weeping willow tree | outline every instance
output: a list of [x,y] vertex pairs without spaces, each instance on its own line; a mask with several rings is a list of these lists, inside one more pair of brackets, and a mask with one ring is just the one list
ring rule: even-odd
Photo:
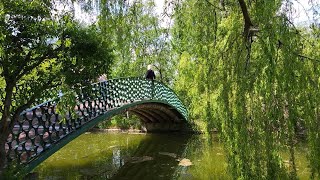
[[155,1],[151,0],[144,1],[140,0],[129,1],[121,0],[111,0],[113,1],[102,0],[99,5],[100,9],[100,13],[98,23],[102,31],[108,35],[107,39],[110,39],[113,43],[116,56],[116,61],[113,70],[112,76],[116,77],[133,76],[144,76],[145,71],[148,64],[152,64],[157,72],[159,80],[166,82],[169,82],[171,76],[174,71],[172,70],[175,63],[171,59],[171,47],[168,38],[169,27],[166,27],[162,25],[160,14],[156,13]]
[[[234,1],[205,1],[188,0],[176,3],[174,18],[175,24],[173,29],[174,45],[179,61],[178,75],[175,86],[180,95],[184,96],[194,119],[203,119],[220,129],[224,141],[230,169],[234,178],[247,179],[296,179],[297,175],[294,146],[297,141],[297,135],[302,127],[307,129],[306,134],[308,138],[309,148],[308,157],[310,161],[311,173],[311,178],[319,177],[320,140],[319,113],[319,84],[319,53],[312,50],[319,47],[319,27],[315,24],[312,29],[297,29],[291,20],[292,3],[288,1],[246,1],[242,0]],[[290,155],[289,161],[285,163],[279,152],[284,148],[288,148]]]
[[158,79],[163,82],[170,83],[172,75],[175,73],[174,68],[176,63],[172,59],[172,48],[170,42],[169,30],[171,27],[171,19],[159,9],[154,0],[134,0],[130,1],[122,0],[90,0],[86,1],[78,0],[73,3],[64,2],[73,12],[76,18],[87,25],[93,24],[97,25],[104,36],[104,40],[112,42],[112,46],[115,54],[115,64],[112,68],[112,73],[108,78],[116,77],[135,76],[144,76],[145,71],[148,64],[152,64],[154,69],[157,73]]

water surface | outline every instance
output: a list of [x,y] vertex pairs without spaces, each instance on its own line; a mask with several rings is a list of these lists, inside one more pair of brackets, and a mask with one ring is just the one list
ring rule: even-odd
[[[199,135],[163,134],[147,134],[107,133],[86,133],[71,142],[46,160],[34,170],[40,179],[129,179],[145,180],[155,179],[231,179],[228,174],[226,160],[222,145],[219,141],[216,135],[211,136]],[[303,152],[303,147],[296,152],[297,158],[298,172],[300,179],[308,179],[308,173],[307,162]]]

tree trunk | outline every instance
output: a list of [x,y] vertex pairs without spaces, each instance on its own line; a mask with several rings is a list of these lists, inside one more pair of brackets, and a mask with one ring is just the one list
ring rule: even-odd
[[5,134],[0,134],[0,176],[1,178],[7,165],[7,159],[6,155],[5,146],[7,138],[7,135]]
[[12,119],[10,118],[11,114],[10,111],[11,107],[13,90],[14,86],[13,84],[7,83],[6,89],[5,90],[6,94],[5,99],[3,104],[4,104],[2,115],[0,123],[0,178],[4,171],[4,167],[5,169],[7,165],[6,151],[5,153],[5,146],[7,138],[10,132],[10,123]]

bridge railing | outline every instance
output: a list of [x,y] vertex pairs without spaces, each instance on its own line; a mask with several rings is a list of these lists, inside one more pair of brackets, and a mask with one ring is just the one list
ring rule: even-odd
[[8,137],[5,149],[7,153],[7,157],[9,161],[16,161],[19,163],[26,164],[34,160],[42,153],[49,149],[51,145],[57,143],[63,138],[72,133],[77,131],[80,127],[93,119],[114,109],[120,108],[124,105],[140,101],[155,101],[165,103],[173,107],[187,120],[189,114],[182,103],[173,91],[166,86],[154,80],[154,82],[140,78],[119,78],[93,84],[89,87],[85,87],[80,89],[76,99],[76,104],[73,111],[68,112],[63,116],[57,112],[57,105],[59,98],[45,102],[32,108],[26,110],[21,114],[20,118],[15,121],[14,127]]

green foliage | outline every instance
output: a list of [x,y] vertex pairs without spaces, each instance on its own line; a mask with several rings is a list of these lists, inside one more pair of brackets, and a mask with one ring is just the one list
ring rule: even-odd
[[303,85],[306,90],[299,99],[298,103],[306,103],[300,109],[300,113],[304,118],[304,122],[306,126],[308,134],[308,141],[309,147],[308,158],[310,162],[311,172],[312,173],[311,178],[315,179],[320,177],[320,136],[319,107],[319,61],[316,60],[320,58],[320,54],[318,51],[314,51],[314,49],[320,48],[320,36],[319,26],[313,25],[311,27],[311,33],[306,33],[306,37],[303,43],[306,44],[306,48],[303,49],[303,52],[312,58],[306,63],[304,75],[301,72],[300,76],[304,77],[303,81],[305,81]]
[[97,126],[102,129],[108,128],[112,128],[129,129],[141,129],[141,121],[138,117],[134,116],[127,117],[123,115],[118,115],[113,117],[109,120],[102,122]]
[[176,38],[173,44],[180,58],[178,66],[179,75],[175,83],[175,89],[185,98],[185,103],[189,108],[191,117],[197,120],[203,120],[207,122],[209,127],[214,126],[219,127],[220,122],[214,120],[214,116],[218,91],[214,90],[214,86],[219,87],[218,83],[215,83],[214,77],[219,75],[218,71],[218,67],[214,61],[216,56],[220,56],[220,52],[216,51],[217,43],[217,31],[218,25],[217,23],[218,15],[214,7],[208,6],[207,2],[195,1],[191,1],[182,4],[179,11],[175,13],[176,25],[173,29],[173,33]]
[[111,66],[112,61],[110,61],[113,57],[110,52],[111,51],[109,42],[103,39],[103,35],[99,33],[97,28],[94,26],[85,29],[78,26],[73,26],[65,32],[68,36],[66,43],[69,42],[70,44],[69,46],[70,50],[69,54],[70,60],[65,62],[62,71],[65,77],[65,83],[74,85],[80,82],[83,87],[83,82],[85,79],[88,83],[94,81],[98,76],[102,74],[107,73]]
[[[223,6],[217,1],[202,1],[188,0],[176,5],[174,17],[175,25],[173,29],[173,46],[179,62],[178,73],[175,83],[175,88],[188,107],[192,118],[208,122],[207,127],[209,131],[214,127],[218,128],[222,134],[228,159],[229,168],[234,179],[296,179],[295,150],[294,145],[297,140],[296,135],[306,128],[308,136],[310,165],[314,178],[319,176],[319,144],[318,97],[318,68],[318,54],[309,52],[319,46],[319,37],[312,30],[298,29],[292,25],[289,15],[283,12],[290,12],[290,4],[282,1],[244,1],[248,8],[249,15],[254,25],[249,28],[257,28],[257,31],[247,37],[243,32],[244,22],[242,10],[238,3],[227,3]],[[280,151],[283,147],[287,148],[290,153],[288,172],[284,167]]]
[[123,0],[114,0],[110,1],[101,1],[100,6],[101,12],[98,23],[103,33],[107,35],[105,38],[113,42],[114,50],[116,56],[115,61],[115,65],[112,69],[112,77],[139,76],[144,76],[147,69],[147,64],[153,64],[157,73],[157,79],[164,82],[170,82],[172,76],[174,72],[175,64],[170,55],[171,49],[168,36],[168,28],[162,26],[159,19],[161,17],[155,13],[155,3],[151,0],[145,2],[141,0],[136,0],[132,2],[128,2]]
[[3,25],[1,29],[5,37],[1,43],[3,48],[4,54],[1,59],[1,67],[2,71],[1,76],[2,86],[15,85],[22,87],[15,90],[15,95],[17,93],[16,106],[22,105],[28,101],[30,97],[40,98],[45,89],[55,88],[56,86],[73,87],[80,83],[89,82],[95,79],[99,75],[108,72],[112,59],[108,42],[101,40],[101,35],[95,27],[82,27],[72,20],[68,14],[57,18],[51,14],[51,6],[50,2],[40,1],[32,1],[32,3],[27,3],[23,1],[4,1],[4,11],[5,17],[1,22]]
[[53,2],[45,0],[35,0],[31,1],[17,0],[0,1],[1,10],[0,13],[0,76],[0,114],[1,118],[0,123],[0,177],[2,170],[6,165],[4,145],[6,138],[9,134],[14,122],[23,110],[35,104],[38,104],[48,99],[57,97],[59,90],[70,93],[61,100],[72,106],[75,98],[72,91],[77,91],[79,86],[87,85],[94,81],[100,74],[108,74],[113,61],[113,57],[111,47],[108,41],[103,39],[100,31],[96,26],[84,27],[75,22],[70,13],[55,13]]
[[21,172],[22,167],[19,165],[15,165],[18,163],[13,163],[11,164],[7,167],[5,172],[2,174],[1,178],[5,180],[9,180],[14,179],[19,180],[24,179],[24,177],[28,174],[25,172]]

